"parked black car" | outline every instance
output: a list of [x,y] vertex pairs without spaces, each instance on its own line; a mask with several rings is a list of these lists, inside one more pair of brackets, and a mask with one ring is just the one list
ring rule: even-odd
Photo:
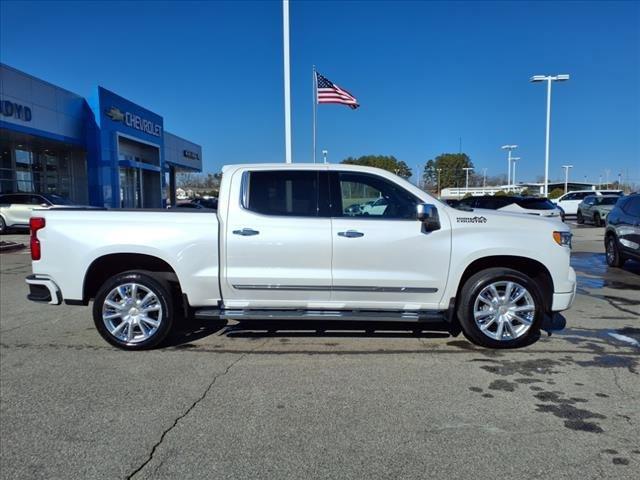
[[218,199],[213,197],[208,198],[198,198],[186,203],[182,203],[175,205],[175,208],[200,209],[208,209],[217,210],[218,203]]
[[640,260],[640,194],[636,193],[619,199],[614,207],[608,215],[606,221],[605,239],[606,259],[609,266],[616,267],[620,267],[628,259],[633,259]]

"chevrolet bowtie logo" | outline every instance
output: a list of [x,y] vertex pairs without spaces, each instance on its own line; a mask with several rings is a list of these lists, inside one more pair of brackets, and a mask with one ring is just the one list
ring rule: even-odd
[[112,119],[114,121],[123,121],[125,116],[123,112],[116,107],[112,107],[108,110],[106,111],[106,115]]

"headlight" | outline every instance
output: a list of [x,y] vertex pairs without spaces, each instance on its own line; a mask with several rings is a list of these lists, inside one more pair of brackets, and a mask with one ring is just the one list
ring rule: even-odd
[[566,232],[554,231],[553,234],[553,238],[558,245],[563,246],[571,247],[571,241],[572,235],[570,232]]

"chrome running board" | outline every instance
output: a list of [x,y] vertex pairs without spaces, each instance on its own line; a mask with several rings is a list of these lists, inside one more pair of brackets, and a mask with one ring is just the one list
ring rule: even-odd
[[218,319],[243,321],[254,320],[278,321],[285,320],[338,321],[342,320],[349,321],[363,321],[370,322],[374,321],[387,322],[447,322],[447,311],[383,311],[361,310],[305,310],[297,309],[286,310],[264,309],[226,309],[204,308],[195,310],[195,317],[199,319]]

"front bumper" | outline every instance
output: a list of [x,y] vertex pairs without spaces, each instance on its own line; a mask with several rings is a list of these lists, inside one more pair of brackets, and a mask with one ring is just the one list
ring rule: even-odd
[[572,267],[569,267],[569,275],[568,282],[573,285],[570,292],[554,293],[553,296],[552,306],[551,310],[555,312],[569,309],[573,303],[575,299],[576,293],[577,283],[575,271]]
[[33,274],[28,276],[25,280],[29,287],[29,293],[26,299],[41,303],[47,303],[53,305],[58,305],[62,303],[62,296],[59,288],[53,280],[47,276],[43,275],[37,275]]

